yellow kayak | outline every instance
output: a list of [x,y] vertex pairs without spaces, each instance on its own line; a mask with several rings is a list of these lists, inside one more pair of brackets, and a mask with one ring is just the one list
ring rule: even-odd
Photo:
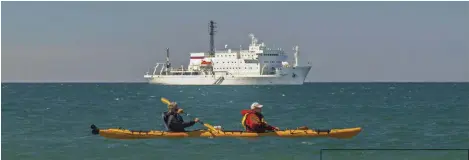
[[326,137],[344,139],[351,138],[359,134],[362,130],[360,127],[352,128],[339,129],[321,130],[304,129],[282,130],[273,132],[261,133],[257,133],[241,131],[232,131],[218,130],[214,131],[204,130],[199,130],[183,132],[171,132],[154,130],[144,131],[137,131],[119,128],[99,129],[93,124],[91,126],[92,134],[99,135],[107,138],[122,139],[141,139],[164,138],[175,138],[198,137],[263,137],[267,136],[288,137]]

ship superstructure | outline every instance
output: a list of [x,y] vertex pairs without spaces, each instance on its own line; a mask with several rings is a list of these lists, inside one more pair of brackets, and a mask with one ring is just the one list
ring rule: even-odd
[[187,67],[182,66],[177,68],[172,67],[169,58],[169,48],[166,49],[166,62],[156,64],[152,72],[148,72],[143,76],[152,84],[175,85],[299,85],[303,84],[306,77],[312,66],[300,66],[298,63],[299,47],[295,45],[294,50],[295,63],[291,65],[287,62],[288,56],[282,49],[272,49],[267,47],[264,43],[260,43],[254,34],[250,34],[251,42],[247,49],[239,49],[235,50],[228,48],[226,44],[224,50],[215,50],[214,44],[215,26],[214,22],[210,20],[210,50],[207,52],[200,52],[190,53],[190,60]]

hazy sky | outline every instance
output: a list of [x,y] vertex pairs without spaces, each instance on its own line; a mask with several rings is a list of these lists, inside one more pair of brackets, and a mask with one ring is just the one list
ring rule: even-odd
[[299,44],[301,53],[300,62],[304,64],[310,61],[314,64],[306,80],[316,82],[335,81],[469,81],[469,2],[2,2],[2,44],[2,82],[21,81],[38,81],[42,82],[63,81],[144,81],[143,75],[158,60],[163,62],[165,57],[165,48],[169,47],[174,65],[188,64],[190,52],[209,51],[208,23],[210,19],[218,22],[218,32],[215,39],[216,48],[223,48],[225,44],[237,49],[241,43],[245,48],[250,41],[248,34],[252,32],[269,46],[283,49],[292,54],[292,46]]

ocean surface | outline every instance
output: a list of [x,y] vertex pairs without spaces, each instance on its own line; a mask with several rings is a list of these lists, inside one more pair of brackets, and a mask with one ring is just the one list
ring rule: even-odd
[[[322,160],[343,159],[387,159],[430,160],[434,159],[455,160],[468,160],[468,150],[366,150],[370,149],[469,149],[469,83],[314,83],[301,86],[161,86],[142,83],[46,83],[42,84],[2,83],[1,92],[1,159],[42,160],[140,159],[197,159],[236,160],[241,159],[294,160],[319,160],[322,155]],[[291,138],[265,137],[252,139],[232,138],[193,138],[171,139],[131,140],[107,139],[91,133],[90,125],[94,124],[101,128],[120,127],[137,130],[163,130],[161,114],[167,107],[159,101],[162,96],[180,104],[191,117],[183,117],[187,120],[197,117],[209,124],[220,125],[225,129],[234,130],[242,129],[240,122],[242,109],[248,109],[251,103],[256,101],[264,105],[263,112],[268,122],[283,129],[304,126],[323,129],[334,128],[363,127],[363,132],[351,139],[313,138]],[[189,129],[204,129],[203,125],[197,124]],[[365,149],[361,150],[320,150],[322,149]]]

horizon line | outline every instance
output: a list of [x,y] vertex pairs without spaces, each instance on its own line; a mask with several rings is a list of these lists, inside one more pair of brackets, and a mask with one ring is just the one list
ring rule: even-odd
[[[5,84],[21,84],[19,83],[26,84],[32,84],[51,83],[49,84],[56,83],[69,83],[67,84],[76,83],[74,84],[81,83],[120,83],[124,84],[126,83],[149,84],[148,82],[134,81],[3,81],[0,83]],[[304,84],[326,83],[469,83],[469,81],[319,81],[315,82],[304,82]],[[155,84],[153,85],[157,85],[159,84]]]

